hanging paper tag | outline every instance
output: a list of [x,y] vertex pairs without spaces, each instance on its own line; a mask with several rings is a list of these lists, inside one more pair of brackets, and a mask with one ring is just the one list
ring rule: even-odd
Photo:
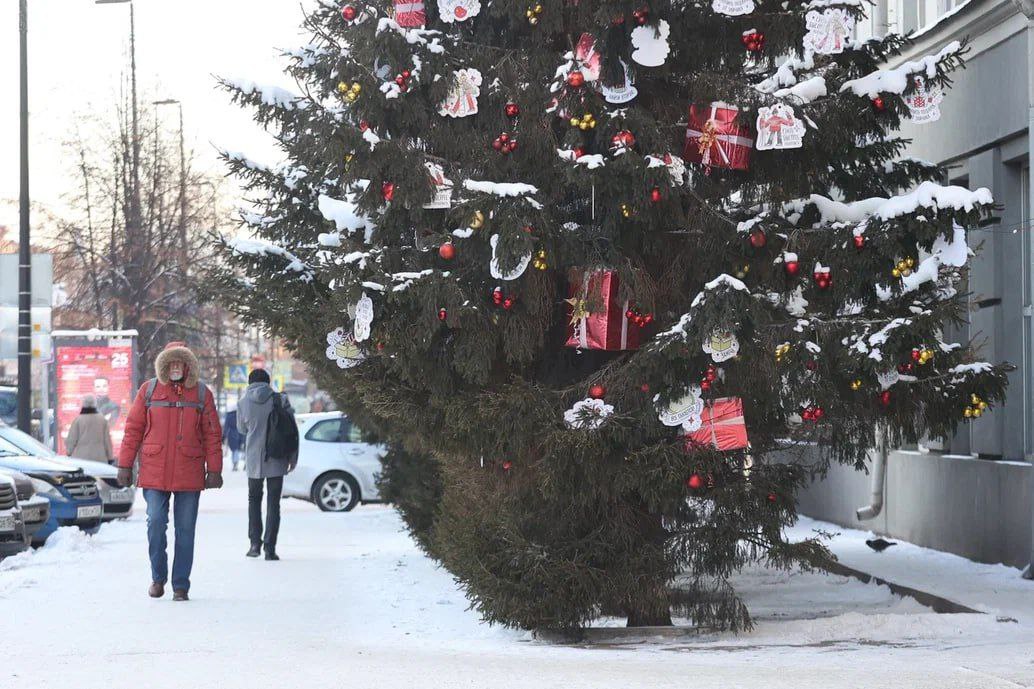
[[454,80],[446,98],[439,106],[439,115],[460,118],[478,113],[478,99],[482,82],[482,74],[476,69],[471,68],[454,71]]
[[374,317],[372,300],[364,292],[355,307],[355,313],[353,327],[353,334],[356,341],[361,342],[369,339],[371,325]]
[[710,354],[714,362],[719,363],[729,360],[736,356],[739,351],[739,343],[737,337],[733,333],[726,331],[715,331],[708,340],[703,342],[702,348],[705,353]]
[[453,186],[453,182],[444,176],[444,168],[440,165],[436,163],[428,161],[425,165],[431,178],[435,190],[433,199],[421,207],[427,209],[447,209],[451,207],[451,201]]
[[631,56],[636,63],[649,67],[657,67],[665,63],[669,50],[668,37],[671,30],[668,22],[662,19],[655,28],[651,26],[639,26],[632,31],[631,38],[632,45],[634,49]]
[[752,13],[755,8],[755,4],[753,0],[712,0],[712,8],[714,12],[730,16],[740,16]]
[[629,102],[637,96],[638,92],[634,85],[628,65],[622,59],[621,63],[623,68],[624,77],[621,83],[611,85],[600,82],[600,90],[604,98],[608,103],[617,104],[621,104]]
[[659,411],[658,418],[663,425],[670,427],[682,426],[690,432],[699,428],[701,423],[701,417],[704,407],[704,403],[701,397],[700,387],[692,386],[683,397],[669,402],[666,408]]
[[790,149],[802,147],[805,130],[805,124],[795,116],[793,109],[784,103],[779,103],[770,107],[763,107],[759,109],[756,123],[757,129],[757,150]]
[[481,8],[481,3],[477,0],[438,0],[439,14],[442,21],[448,23],[461,22],[478,15]]
[[820,54],[839,54],[844,50],[850,37],[854,34],[855,19],[844,8],[828,8],[820,12],[816,10],[809,11],[806,16],[806,27],[808,31],[804,38],[804,44],[805,48]]
[[364,356],[356,342],[352,333],[347,332],[344,328],[338,328],[327,334],[328,346],[326,350],[327,358],[336,362],[339,368],[345,369],[353,367],[362,362]]
[[913,123],[920,124],[934,122],[940,119],[941,114],[939,106],[944,97],[943,91],[938,87],[927,88],[924,76],[917,75],[913,77],[914,91],[903,99],[909,108],[910,118]]

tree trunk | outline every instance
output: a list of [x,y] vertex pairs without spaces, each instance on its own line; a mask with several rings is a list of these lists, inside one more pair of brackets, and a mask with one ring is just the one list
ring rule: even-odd
[[666,577],[664,552],[668,535],[664,527],[662,515],[648,511],[644,505],[640,505],[638,527],[641,534],[641,542],[655,549],[657,560],[654,564],[653,571],[644,574],[653,580],[653,586],[641,588],[638,597],[629,600],[624,604],[628,627],[661,626],[672,626],[668,585]]
[[627,627],[669,626],[673,625],[669,609],[657,610],[642,610],[632,609],[628,613]]

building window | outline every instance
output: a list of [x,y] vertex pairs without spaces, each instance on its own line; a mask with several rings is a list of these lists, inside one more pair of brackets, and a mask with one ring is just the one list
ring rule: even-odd
[[896,32],[906,35],[912,32],[926,28],[935,23],[939,18],[952,11],[966,0],[889,0],[892,13],[897,16],[892,17],[892,23]]

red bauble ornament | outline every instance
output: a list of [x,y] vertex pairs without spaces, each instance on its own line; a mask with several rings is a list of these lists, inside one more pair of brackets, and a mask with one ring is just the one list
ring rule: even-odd
[[741,35],[741,41],[747,50],[751,52],[759,52],[763,50],[765,40],[765,36],[762,32],[752,31]]
[[444,322],[448,316],[447,311],[444,307],[439,309],[437,315],[439,320]]
[[504,471],[509,471],[511,470],[513,465],[512,461],[508,460],[506,460],[502,463],[502,467]]
[[819,288],[824,290],[831,286],[832,280],[831,274],[827,272],[817,271],[813,274],[814,281]]
[[393,199],[395,191],[395,187],[394,183],[390,182],[383,182],[381,191],[383,200],[386,202],[391,202]]
[[911,374],[914,369],[914,365],[911,363],[906,363],[898,365],[897,369],[900,374]]
[[882,392],[879,399],[882,406],[887,407],[891,404],[892,398],[891,392],[888,390]]
[[503,141],[498,137],[492,142],[492,146],[495,150],[500,151],[503,149]]
[[502,308],[505,310],[510,310],[514,306],[515,302],[514,298],[508,296],[503,299],[502,304]]
[[507,117],[514,118],[518,116],[520,112],[520,109],[517,103],[510,102],[505,105],[504,111]]
[[590,398],[597,399],[601,399],[605,396],[606,392],[606,388],[601,384],[593,384],[589,389],[588,393]]
[[411,76],[411,74],[410,70],[402,70],[401,75],[404,79],[408,80]]
[[662,195],[661,191],[658,187],[654,187],[650,193],[650,198],[653,203],[659,203],[662,199]]
[[767,234],[760,228],[752,231],[749,236],[749,241],[752,247],[759,249],[765,247],[767,243]]
[[342,10],[342,15],[345,20],[350,22],[355,20],[357,16],[357,11],[355,7],[350,5],[346,5]]
[[504,298],[503,290],[499,287],[493,288],[492,297],[493,303],[500,306],[503,302]]
[[702,391],[709,391],[712,386],[712,382],[706,379],[701,381],[700,386]]
[[446,242],[439,247],[439,254],[442,259],[447,260],[452,260],[455,255],[455,246],[450,242]]
[[794,260],[784,262],[784,268],[786,273],[791,276],[796,276],[799,271],[799,261]]
[[686,480],[686,485],[691,489],[696,490],[702,487],[704,482],[701,476],[697,474],[693,474]]
[[856,249],[860,249],[864,248],[865,244],[865,239],[864,235],[853,235],[853,242]]
[[824,411],[822,407],[814,407],[812,416],[814,421],[820,421],[824,416]]
[[580,147],[576,147],[573,151],[574,156],[575,160],[584,156],[585,152],[584,148]]
[[813,360],[810,360],[806,362],[806,368],[810,371],[814,371],[818,368],[817,362]]
[[618,149],[623,148],[630,148],[634,146],[636,140],[634,135],[629,130],[622,130],[613,135],[611,139],[612,148]]
[[777,498],[776,494],[772,493],[771,493],[766,497],[768,497],[768,501],[772,502],[776,502]]
[[359,121],[359,125],[360,131],[364,132],[368,130],[369,128],[369,122],[364,119]]
[[649,18],[649,7],[643,6],[638,9],[633,11],[633,16],[639,25],[645,25]]
[[650,387],[648,383],[643,383],[640,387],[640,391],[643,393],[648,394],[650,391]]
[[567,84],[574,88],[578,88],[584,85],[585,81],[585,75],[580,71],[571,71],[567,77]]
[[802,419],[806,421],[814,421],[814,412],[812,407],[807,407],[802,410],[801,415]]
[[883,111],[886,107],[885,101],[879,96],[872,99],[872,105],[875,110],[879,111]]
[[712,366],[710,366],[707,371],[705,375],[705,380],[713,382],[717,378],[717,373],[716,369]]
[[914,348],[911,353],[911,357],[914,362],[919,362],[922,356],[921,354],[921,350],[917,348]]
[[378,341],[376,347],[378,351],[383,351],[385,348],[385,343],[380,341]]

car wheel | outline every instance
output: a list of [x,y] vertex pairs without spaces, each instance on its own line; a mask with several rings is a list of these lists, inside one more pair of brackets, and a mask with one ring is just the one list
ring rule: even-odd
[[345,512],[350,511],[360,502],[360,490],[356,481],[352,476],[342,473],[332,473],[319,478],[313,490],[313,501],[322,511],[331,512]]

